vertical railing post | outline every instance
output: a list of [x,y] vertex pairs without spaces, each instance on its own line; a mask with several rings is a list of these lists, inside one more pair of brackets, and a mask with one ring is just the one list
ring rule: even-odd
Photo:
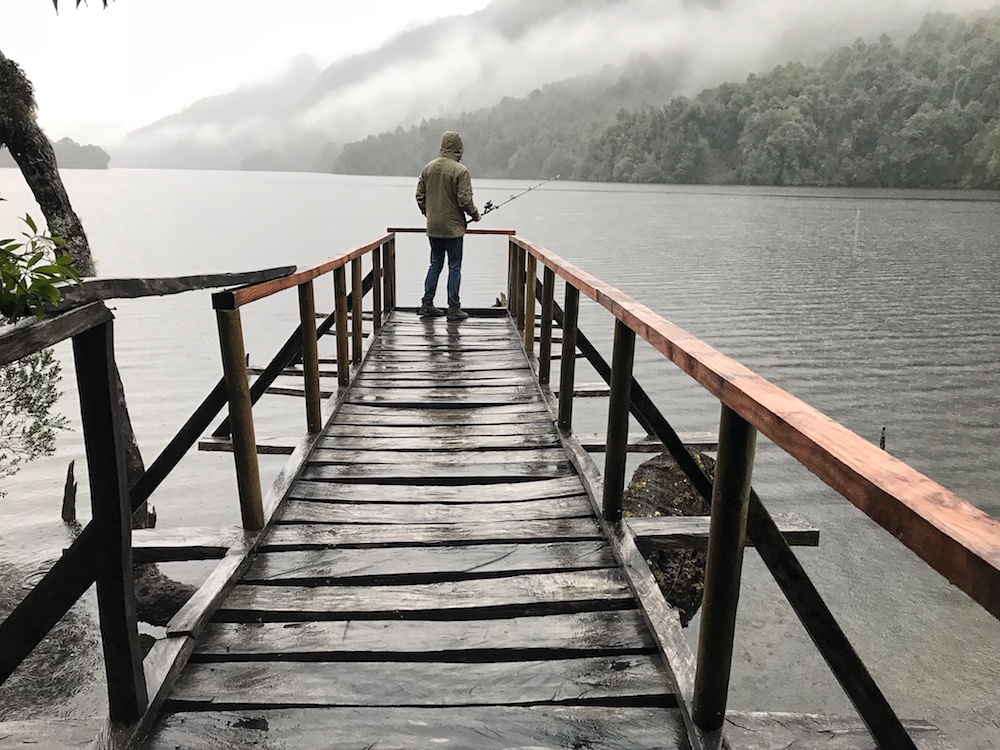
[[635,343],[635,332],[620,320],[616,320],[613,351],[607,435],[603,492],[603,515],[606,520],[616,522],[622,518],[622,498],[625,480],[632,375]]
[[537,274],[537,261],[534,255],[528,255],[526,267],[525,305],[524,347],[529,356],[534,350],[536,296]]
[[374,249],[372,253],[372,297],[373,319],[373,333],[377,333],[381,329],[382,323],[382,266],[381,261],[383,245]]
[[333,270],[334,283],[336,357],[339,386],[347,386],[350,381],[349,347],[348,336],[348,309],[346,275],[345,266],[340,266]]
[[516,272],[517,246],[512,238],[508,243],[508,260],[507,295],[507,308],[512,318],[516,321],[516,294],[515,287],[517,275]]
[[356,258],[351,261],[352,279],[351,287],[352,293],[352,308],[351,312],[352,334],[352,362],[357,363],[361,361],[363,354],[363,286],[362,263],[361,258]]
[[538,372],[539,383],[546,384],[550,383],[551,367],[551,354],[552,332],[554,313],[554,297],[555,275],[554,270],[546,266],[543,272],[541,315],[541,323],[539,353]]
[[695,723],[706,730],[720,729],[724,721],[731,670],[739,592],[757,431],[734,411],[723,404],[719,432],[719,445],[712,492],[711,522],[708,546],[692,714]]
[[563,318],[563,338],[561,350],[560,379],[558,406],[558,427],[565,433],[571,432],[572,425],[573,396],[575,383],[576,339],[580,292],[567,281],[565,291]]
[[100,556],[95,561],[99,616],[107,678],[110,717],[116,721],[133,721],[142,716],[148,704],[148,699],[138,635],[131,541],[131,509],[126,476],[113,342],[113,323],[108,322],[74,336],[73,343],[92,504],[92,523],[98,526],[103,539]]
[[394,310],[397,304],[396,291],[396,263],[395,238],[391,237],[387,242],[385,246],[384,264],[385,280],[385,306],[388,312]]
[[250,393],[240,314],[238,309],[217,309],[217,317],[225,381],[229,404],[231,430],[243,527],[249,530],[258,530],[264,527],[263,506]]
[[298,293],[302,347],[302,362],[303,370],[307,428],[310,433],[318,433],[322,428],[321,405],[318,346],[316,324],[314,283],[310,280],[297,286]]
[[516,250],[515,271],[515,322],[519,331],[524,331],[525,295],[525,262],[526,252],[523,247],[518,246]]

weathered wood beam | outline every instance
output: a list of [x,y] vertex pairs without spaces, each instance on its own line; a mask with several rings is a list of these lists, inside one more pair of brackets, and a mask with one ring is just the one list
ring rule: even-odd
[[[662,441],[654,435],[650,435],[639,432],[631,432],[628,436],[628,451],[632,453],[663,453],[666,449]],[[718,439],[716,434],[708,432],[679,433],[679,437],[686,448],[701,451],[715,451],[718,447]],[[576,437],[583,449],[590,453],[599,453],[605,451],[606,441],[606,436],[599,433],[577,434]]]
[[[640,547],[649,550],[661,550],[690,548],[697,549],[707,549],[710,522],[710,518],[706,516],[658,516],[654,517],[627,517],[625,520]],[[820,534],[818,529],[795,517],[787,516],[776,519],[782,535],[789,545],[818,547]],[[748,538],[746,547],[754,547],[753,541]]]
[[[276,439],[272,441],[259,439],[256,447],[258,455],[289,455],[293,452],[295,445],[291,438],[285,439]],[[210,452],[232,452],[233,448],[231,437],[216,437],[212,436],[200,439],[198,445],[198,450]]]
[[113,323],[109,321],[73,337],[73,347],[90,489],[93,526],[100,530],[101,546],[90,564],[95,572],[100,630],[106,671],[110,719],[118,721],[131,721],[142,715],[148,704],[137,626],[137,608],[131,546],[131,510],[125,463],[119,388],[113,342]]
[[0,365],[8,364],[28,355],[52,346],[60,342],[113,319],[113,315],[103,303],[98,302],[57,315],[51,315],[41,320],[28,319],[11,326],[6,326],[0,329]]
[[243,530],[235,527],[229,529],[201,528],[146,529],[133,531],[133,551],[136,562],[164,562],[198,560],[223,559],[230,549],[245,538]]
[[[611,393],[610,387],[602,383],[582,383],[574,386],[573,394],[574,398],[580,397],[587,398],[608,397]],[[558,397],[560,393],[560,389],[555,389],[554,394]]]
[[[281,386],[272,386],[266,389],[265,393],[269,395],[278,395],[298,397],[306,397],[307,394],[306,389]],[[336,392],[322,389],[317,392],[318,399],[327,399]]]
[[60,287],[62,299],[57,309],[72,308],[94,301],[112,299],[131,299],[152,296],[162,296],[207,289],[258,283],[286,276],[294,272],[297,266],[285,266],[247,272],[152,278],[87,278],[79,285],[67,284]]

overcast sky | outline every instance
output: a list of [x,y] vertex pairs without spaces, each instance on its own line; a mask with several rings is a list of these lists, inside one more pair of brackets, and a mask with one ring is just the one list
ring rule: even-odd
[[49,0],[0,0],[0,52],[20,64],[35,85],[40,121],[51,137],[69,136],[84,142],[111,142],[128,131],[176,111],[204,96],[229,91],[241,84],[268,77],[295,55],[313,54],[322,64],[373,47],[400,31],[442,16],[472,13],[486,6],[489,0],[365,0],[356,3],[339,0],[116,0],[103,10],[100,0],[75,8],[73,0],[61,0],[58,16]]

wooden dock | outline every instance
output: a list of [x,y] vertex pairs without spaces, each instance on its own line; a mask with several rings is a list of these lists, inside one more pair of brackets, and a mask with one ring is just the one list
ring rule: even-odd
[[[70,310],[0,332],[0,365],[72,338],[90,486],[91,521],[0,625],[0,685],[15,672],[52,628],[96,582],[109,712],[99,726],[46,719],[0,723],[0,749],[90,747],[96,750],[235,748],[645,748],[697,750],[795,748],[942,750],[950,745],[932,725],[899,719],[791,547],[818,544],[818,530],[772,515],[751,484],[757,431],[885,529],[995,617],[1000,617],[1000,522],[608,284],[509,230],[470,230],[504,236],[508,243],[507,308],[479,310],[467,321],[425,320],[397,305],[396,233],[416,230],[390,229],[383,237],[311,267],[167,280],[125,280],[87,290]],[[112,313],[99,299],[164,293],[243,282],[213,295],[223,366],[222,377],[138,478],[126,471]],[[744,548],[753,547],[854,707],[857,719],[733,711],[727,705]],[[132,518],[194,446],[233,452],[241,524],[235,528],[132,530]],[[720,402],[718,434],[681,437],[632,374],[639,338]],[[140,649],[133,563],[209,559],[219,563],[146,654]],[[623,518],[626,455],[655,450],[668,452],[712,516]],[[649,554],[678,547],[707,549],[696,655],[651,573]],[[296,289],[300,324],[264,368],[248,369],[240,310],[259,300]],[[269,393],[305,409],[304,436],[277,442],[256,437],[252,407]],[[577,327],[582,296],[611,313],[616,331],[610,361]],[[596,436],[573,433],[574,397],[607,396],[607,431]],[[268,490],[260,481],[258,453],[287,454],[288,462]],[[316,317],[314,281],[333,278],[333,313]],[[575,381],[576,363],[582,356],[604,384],[598,388]],[[719,448],[712,473],[688,451],[691,446]],[[320,358],[319,341],[334,336],[337,356]],[[280,376],[298,378],[293,388],[274,384]],[[603,473],[591,456],[603,454]]]
[[260,546],[258,555],[201,634],[187,668],[166,701],[159,724],[145,748],[280,747],[505,748],[513,747],[682,748],[683,726],[664,666],[609,544],[600,531],[590,499],[565,450],[509,317],[475,317],[458,324],[397,311],[374,345]]

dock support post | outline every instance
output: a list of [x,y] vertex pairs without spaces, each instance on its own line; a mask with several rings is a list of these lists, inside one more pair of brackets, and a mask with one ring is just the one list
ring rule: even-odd
[[532,255],[528,255],[526,266],[525,305],[524,348],[530,356],[534,351],[536,297],[537,273],[537,259]]
[[523,247],[516,247],[514,291],[515,301],[515,322],[519,331],[523,331],[525,321],[524,317],[525,309],[525,260],[526,252]]
[[336,348],[336,359],[339,385],[344,386],[349,385],[350,379],[348,333],[348,306],[346,282],[346,271],[343,265],[333,270],[334,282],[335,324]]
[[572,431],[572,416],[576,353],[576,339],[580,292],[567,281],[565,291],[563,318],[563,336],[561,352],[560,377],[560,383],[558,405],[558,426],[561,431],[568,433]]
[[358,363],[362,360],[363,353],[363,287],[362,264],[361,258],[356,258],[351,261],[352,279],[351,289],[352,297],[351,323],[352,327],[352,363]]
[[712,492],[711,516],[692,713],[695,724],[711,731],[720,728],[724,723],[730,677],[737,611],[756,441],[756,430],[734,411],[723,404],[719,432],[719,447]]
[[606,521],[617,522],[622,518],[622,495],[624,491],[631,392],[631,386],[635,344],[635,332],[622,322],[616,319],[615,328],[607,434],[603,491],[603,514]]
[[541,308],[541,325],[539,351],[538,376],[540,384],[549,384],[551,373],[551,356],[552,332],[554,313],[554,297],[555,275],[554,270],[546,266],[543,272],[542,301]]
[[384,271],[385,275],[384,290],[384,299],[386,310],[391,311],[395,309],[397,303],[396,292],[396,269],[395,238],[391,237],[387,242],[385,246],[384,261]]
[[374,249],[372,253],[372,294],[373,316],[373,333],[377,333],[382,328],[382,289],[381,285],[382,273],[382,269],[381,258],[384,245]]
[[513,240],[508,240],[508,268],[507,291],[507,309],[512,318],[516,321],[516,270],[517,246]]
[[230,411],[230,421],[243,527],[248,530],[258,530],[264,527],[263,506],[248,377],[240,314],[239,310],[217,309],[217,317],[225,379]]
[[149,704],[138,635],[131,541],[131,507],[126,476],[114,357],[112,322],[108,322],[73,337],[73,342],[91,494],[92,524],[98,527],[103,538],[95,561],[99,617],[107,679],[110,718],[116,721],[133,721],[142,715]]
[[303,370],[307,428],[310,433],[318,433],[322,428],[318,346],[316,324],[314,284],[311,280],[298,285],[298,292],[302,346],[302,362]]

